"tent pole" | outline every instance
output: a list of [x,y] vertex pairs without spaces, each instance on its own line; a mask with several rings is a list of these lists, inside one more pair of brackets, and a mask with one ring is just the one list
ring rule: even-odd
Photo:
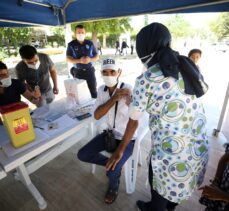
[[[65,35],[65,45],[67,50],[68,43],[72,40],[71,24],[67,24],[66,21],[66,12],[65,12],[68,6],[75,1],[77,0],[68,0],[64,6],[61,10],[64,23]],[[71,75],[70,72],[70,68],[73,66],[68,62],[67,61],[68,75],[69,79]]]
[[223,105],[221,111],[220,117],[218,123],[217,128],[213,130],[213,135],[216,137],[218,137],[218,133],[222,130],[221,129],[223,122],[226,111],[227,105],[229,101],[229,81],[228,84],[224,100]]
[[23,2],[26,2],[32,4],[40,5],[41,6],[50,8],[51,6],[52,5],[42,4],[44,3],[35,2],[28,0],[23,0]]
[[[64,25],[65,33],[65,45],[67,49],[67,47],[69,42],[72,41],[72,35],[71,28],[71,24],[66,24]],[[70,77],[70,69],[72,66],[68,61],[67,63],[68,73],[68,77]]]
[[39,26],[44,26],[42,25],[47,26],[51,26],[46,24],[41,24],[29,22],[21,21],[10,20],[6,19],[1,19],[0,17],[0,22],[15,23],[24,25]]

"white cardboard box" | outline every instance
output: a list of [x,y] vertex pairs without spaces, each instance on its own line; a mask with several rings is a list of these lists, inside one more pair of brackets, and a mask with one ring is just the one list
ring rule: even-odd
[[67,79],[63,81],[65,82],[64,83],[67,97],[67,101],[72,102],[77,104],[81,104],[85,103],[89,101],[91,97],[90,94],[87,84],[86,80],[76,79]]

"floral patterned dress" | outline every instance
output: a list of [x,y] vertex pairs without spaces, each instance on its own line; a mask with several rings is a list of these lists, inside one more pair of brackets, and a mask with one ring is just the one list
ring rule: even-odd
[[152,148],[150,154],[153,176],[153,189],[157,191],[163,197],[173,202],[178,203],[189,198],[193,191],[202,183],[208,159],[208,140],[206,134],[206,120],[202,104],[199,99],[194,96],[185,94],[184,89],[184,81],[180,75],[179,81],[171,77],[164,77],[158,64],[150,68],[143,74],[137,78],[133,94],[133,98],[132,107],[138,112],[142,112],[146,111],[150,114],[149,121],[149,126],[151,130]]

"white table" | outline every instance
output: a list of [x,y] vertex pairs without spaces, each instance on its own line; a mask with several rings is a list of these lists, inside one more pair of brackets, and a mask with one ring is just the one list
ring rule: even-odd
[[80,140],[85,137],[88,137],[88,130],[90,131],[91,136],[93,136],[93,118],[88,118],[81,121],[75,121],[75,124],[65,129],[65,131],[60,131],[56,134],[49,137],[35,145],[23,151],[12,156],[7,156],[5,152],[1,148],[0,153],[0,164],[3,169],[2,171],[0,167],[0,177],[4,177],[9,171],[16,170],[15,178],[21,181],[27,188],[33,196],[38,203],[39,209],[44,209],[47,207],[47,203],[38,190],[34,185],[31,180],[29,175],[38,169],[63,152],[71,147]]
[[0,180],[5,177],[7,176],[4,170],[0,167]]

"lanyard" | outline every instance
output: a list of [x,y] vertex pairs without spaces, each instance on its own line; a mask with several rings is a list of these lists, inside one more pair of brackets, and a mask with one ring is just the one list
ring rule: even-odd
[[[115,110],[114,121],[113,128],[115,128],[115,121],[118,108],[118,100],[115,105]],[[120,90],[124,85],[124,84],[123,82],[120,86]]]

